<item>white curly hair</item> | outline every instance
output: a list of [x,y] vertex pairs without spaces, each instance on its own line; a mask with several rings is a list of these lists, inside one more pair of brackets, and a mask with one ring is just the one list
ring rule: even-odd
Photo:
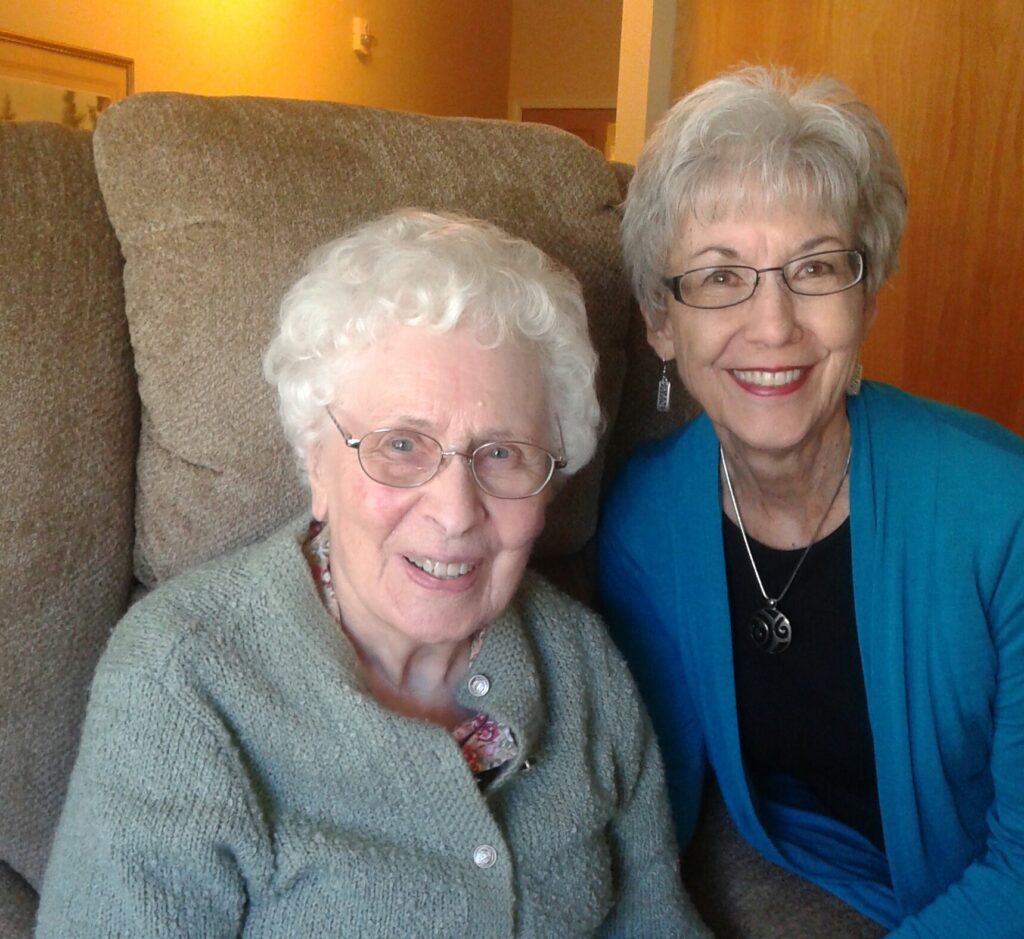
[[595,451],[601,418],[595,387],[597,357],[590,340],[581,289],[575,278],[535,246],[488,223],[455,215],[403,209],[369,222],[312,252],[305,273],[286,293],[281,303],[279,327],[264,356],[264,376],[277,389],[281,422],[301,468],[305,466],[307,454],[326,429],[326,408],[341,396],[362,352],[391,325],[409,325],[441,334],[468,323],[480,343],[491,348],[513,340],[533,345],[541,359],[551,411],[552,440],[563,439],[567,465],[559,472],[568,476],[587,464]]

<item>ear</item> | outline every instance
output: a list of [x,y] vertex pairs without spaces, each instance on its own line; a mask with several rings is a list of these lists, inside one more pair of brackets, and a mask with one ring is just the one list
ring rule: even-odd
[[[645,310],[644,315],[646,326],[646,336],[649,344],[662,361],[670,361],[676,357],[674,342],[674,329],[671,318],[663,311],[655,311],[652,315]],[[660,322],[659,326],[653,326],[652,322]]]
[[313,517],[319,521],[325,521],[327,516],[327,490],[324,472],[324,465],[325,457],[322,444],[318,442],[309,448],[306,458],[306,467],[311,496],[311,512]]

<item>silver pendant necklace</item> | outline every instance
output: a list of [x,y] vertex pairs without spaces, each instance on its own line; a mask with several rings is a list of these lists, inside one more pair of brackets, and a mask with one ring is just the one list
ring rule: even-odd
[[733,488],[723,449],[719,446],[720,459],[727,488],[736,517],[744,545],[759,589],[766,602],[765,606],[757,610],[750,619],[749,634],[757,647],[767,654],[777,654],[783,652],[789,647],[792,637],[792,629],[789,619],[778,608],[778,603],[784,598],[820,532],[838,497],[848,473],[852,454],[852,446],[848,452],[842,476],[831,500],[812,537],[778,596],[774,598],[770,597],[765,589],[753,556]]

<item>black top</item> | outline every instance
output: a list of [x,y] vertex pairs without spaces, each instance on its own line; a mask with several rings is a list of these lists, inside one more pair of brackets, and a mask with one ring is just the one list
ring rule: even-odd
[[[767,655],[750,637],[750,617],[765,605],[737,526],[723,514],[723,534],[732,624],[735,679],[741,748],[753,787],[764,792],[771,774],[780,773],[800,781],[819,802],[818,810],[854,828],[884,851],[872,739],[854,610],[849,520],[813,547],[778,608],[791,622],[792,639],[786,651]],[[775,597],[788,580],[803,550],[775,550],[750,539],[750,546],[767,593]]]

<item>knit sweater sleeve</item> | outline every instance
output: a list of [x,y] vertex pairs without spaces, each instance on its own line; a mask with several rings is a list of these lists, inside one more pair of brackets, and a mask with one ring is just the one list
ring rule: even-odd
[[678,854],[665,788],[663,767],[655,736],[625,663],[609,650],[606,699],[615,702],[619,717],[625,720],[620,733],[622,786],[620,806],[609,832],[617,869],[618,900],[612,919],[603,925],[602,935],[621,937],[641,937],[655,935],[667,937],[710,937],[681,881],[678,865]]
[[167,668],[161,671],[144,662],[145,655],[121,656],[116,637],[95,679],[78,757],[44,881],[38,921],[38,937],[187,936],[236,936],[241,932],[246,912],[247,888],[267,878],[265,835],[256,798],[228,729],[204,694]]

